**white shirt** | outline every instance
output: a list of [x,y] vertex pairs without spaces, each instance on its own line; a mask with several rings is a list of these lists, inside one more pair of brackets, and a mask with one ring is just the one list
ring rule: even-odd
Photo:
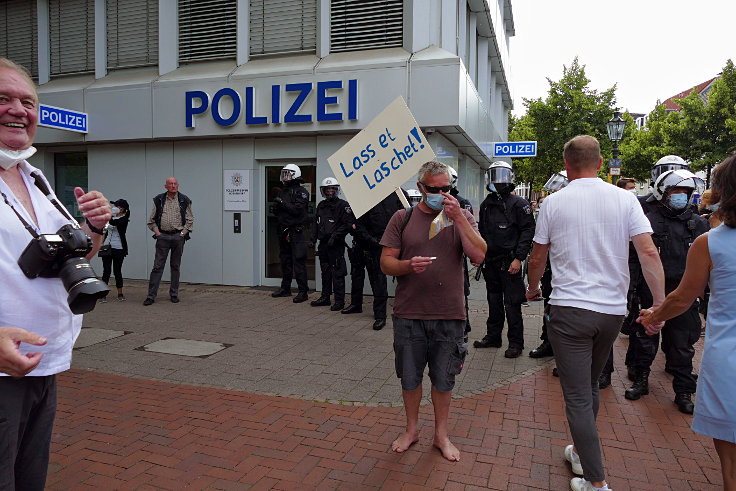
[[[2,283],[0,290],[0,326],[18,327],[41,335],[49,339],[45,346],[21,345],[21,352],[41,352],[45,354],[38,366],[29,376],[43,376],[55,374],[68,369],[71,363],[72,349],[82,325],[82,316],[72,314],[67,303],[67,293],[60,278],[40,278],[30,279],[25,276],[16,262],[32,238],[11,208],[0,195],[0,276]],[[54,233],[69,221],[58,211],[35,185],[29,174],[37,169],[24,162],[17,164],[28,190],[38,222],[37,233]],[[0,179],[0,190],[5,194],[12,205],[30,225],[34,222],[4,180]]]
[[628,256],[630,238],[639,234],[652,232],[652,228],[637,199],[633,194],[597,178],[583,178],[571,181],[569,185],[547,197],[543,202],[536,226],[534,241],[540,244],[550,244],[549,252],[552,269],[552,292],[549,304],[576,307],[606,314],[626,315],[626,299],[629,282]]

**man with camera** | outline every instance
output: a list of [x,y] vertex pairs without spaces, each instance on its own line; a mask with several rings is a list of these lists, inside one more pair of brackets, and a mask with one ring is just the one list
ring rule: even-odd
[[[23,68],[4,58],[0,58],[0,274],[3,282],[0,297],[0,449],[0,489],[42,490],[45,484],[52,428],[56,409],[56,374],[70,368],[73,345],[81,329],[82,317],[74,314],[91,310],[96,300],[109,291],[96,277],[86,261],[95,254],[101,243],[103,230],[111,216],[108,200],[98,191],[87,192],[75,187],[74,192],[80,213],[86,218],[85,224],[80,227],[57,200],[43,174],[25,161],[36,152],[32,145],[38,122],[38,98],[33,81]],[[31,354],[23,343],[37,346]]]

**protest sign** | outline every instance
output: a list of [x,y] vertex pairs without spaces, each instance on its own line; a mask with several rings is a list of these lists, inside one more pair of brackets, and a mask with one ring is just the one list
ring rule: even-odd
[[399,189],[400,185],[415,176],[422,164],[436,157],[402,97],[399,96],[370,123],[338,151],[327,159],[332,170],[356,217],[365,213],[391,193]]

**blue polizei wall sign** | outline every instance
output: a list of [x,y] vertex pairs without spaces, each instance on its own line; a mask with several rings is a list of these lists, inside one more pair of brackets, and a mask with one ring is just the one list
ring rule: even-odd
[[537,154],[537,141],[525,141],[521,142],[497,142],[493,143],[493,157],[508,157],[512,158],[531,157],[535,157]]
[[41,126],[69,131],[84,133],[88,133],[88,114],[86,113],[40,104],[39,107],[39,120],[38,124]]
[[232,88],[223,88],[211,95],[199,90],[185,91],[185,124],[187,128],[195,128],[195,116],[202,115],[209,111],[211,117],[217,125],[225,127],[233,126],[242,120],[245,125],[256,125],[323,122],[332,121],[357,120],[358,80],[350,79],[344,88],[343,81],[328,81],[281,84],[273,84],[270,89],[270,107],[261,113],[256,113],[256,88],[249,86],[243,88],[242,93]]

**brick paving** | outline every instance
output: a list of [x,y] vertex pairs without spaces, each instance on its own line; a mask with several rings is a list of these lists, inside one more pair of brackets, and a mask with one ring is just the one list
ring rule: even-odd
[[[467,368],[503,372],[503,377],[483,378],[453,401],[450,423],[451,437],[462,452],[461,463],[446,462],[432,446],[432,407],[426,403],[421,408],[421,441],[404,454],[393,454],[388,446],[403,428],[404,412],[387,399],[376,398],[373,388],[339,403],[327,403],[305,388],[288,397],[273,394],[273,384],[244,388],[248,375],[233,370],[237,356],[243,360],[255,352],[236,347],[270,335],[266,329],[234,329],[226,340],[217,326],[228,319],[247,318],[252,326],[273,325],[266,313],[284,314],[288,308],[261,291],[246,295],[220,289],[188,285],[182,291],[182,303],[159,302],[146,309],[138,303],[136,286],[130,288],[129,302],[103,304],[85,319],[85,326],[122,330],[130,334],[76,350],[74,369],[59,376],[59,407],[53,438],[48,490],[119,489],[480,489],[512,490],[533,489],[565,490],[572,475],[562,456],[562,447],[570,442],[558,380],[551,376],[550,359],[508,365],[498,350],[478,350]],[[654,365],[651,394],[638,401],[624,400],[625,374],[621,362],[627,343],[623,336],[616,343],[616,370],[612,387],[603,391],[599,421],[609,482],[616,491],[645,489],[704,490],[721,488],[719,464],[710,439],[694,434],[689,428],[690,418],[678,412],[672,401],[670,377],[664,373],[661,358]],[[164,337],[180,337],[233,344],[210,358],[192,358],[134,350],[139,346]],[[322,309],[289,305],[296,329],[344,316],[361,327],[347,331],[348,338],[370,330],[370,316],[347,316],[321,311],[318,318],[306,319],[303,313]],[[319,351],[324,340],[308,327],[311,336],[301,337],[292,353]],[[538,305],[528,308],[527,350],[538,343]],[[230,303],[229,314],[217,315],[196,299],[198,295]],[[366,333],[361,343],[390,344],[391,329]],[[386,377],[384,393],[400,393],[396,377]],[[152,328],[173,316],[180,320],[178,327]],[[369,351],[351,348],[348,360],[354,363]],[[374,357],[363,369],[384,367],[384,358]],[[477,307],[473,322],[477,332],[485,314]],[[354,390],[376,376],[352,380]],[[199,315],[211,316],[211,323],[192,322]],[[286,358],[279,358],[273,370],[290,365]],[[313,360],[296,371],[318,364]]]

